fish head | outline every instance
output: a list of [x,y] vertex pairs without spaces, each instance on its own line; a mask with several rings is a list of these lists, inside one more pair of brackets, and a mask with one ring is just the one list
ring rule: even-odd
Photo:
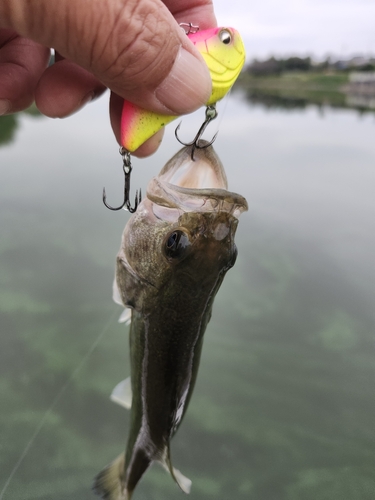
[[229,27],[220,27],[192,33],[189,37],[201,54],[205,61],[209,69],[212,81],[212,92],[207,105],[211,105],[222,99],[234,84],[245,62],[245,49],[243,41],[239,32],[233,28]]
[[193,294],[200,290],[208,289],[234,264],[237,254],[234,238],[240,214],[247,209],[247,203],[243,196],[227,191],[227,179],[222,165],[212,146],[194,151],[194,160],[191,159],[191,147],[186,147],[180,150],[149,183],[146,196],[128,222],[123,233],[121,248],[117,258],[116,280],[118,293],[123,305],[145,312],[161,294],[177,297],[183,289],[185,295]]

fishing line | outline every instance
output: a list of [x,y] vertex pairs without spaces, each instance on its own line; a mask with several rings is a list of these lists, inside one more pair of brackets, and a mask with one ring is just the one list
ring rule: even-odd
[[232,87],[227,93],[225,97],[221,100],[219,104],[221,105],[220,113],[218,123],[219,127],[220,126],[222,122],[224,114],[226,113],[226,108],[227,110],[228,103],[231,97]]
[[214,132],[214,134],[219,133],[220,131],[220,127],[222,123],[227,107],[232,89],[230,89],[223,99],[222,99],[216,103],[216,107],[218,112],[217,117],[218,118],[214,120],[210,123],[212,124],[211,129],[211,133]]
[[17,462],[14,467],[0,494],[0,500],[2,499],[12,480],[27,455],[29,451],[42,429],[50,414],[74,379],[92,354],[100,342],[107,332],[115,316],[119,313],[115,310],[111,315],[106,325],[93,343],[86,354],[79,363],[53,400],[52,402],[45,412],[40,422],[31,437]]

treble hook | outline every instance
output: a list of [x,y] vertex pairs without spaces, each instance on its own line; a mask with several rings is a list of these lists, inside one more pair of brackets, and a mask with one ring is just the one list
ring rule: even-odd
[[103,188],[103,202],[106,207],[111,210],[117,211],[125,207],[131,213],[135,212],[139,203],[140,203],[142,198],[141,194],[141,190],[136,192],[135,199],[135,204],[134,208],[131,206],[129,197],[130,189],[130,178],[132,169],[131,162],[130,152],[123,147],[121,147],[119,151],[123,158],[123,169],[125,178],[124,191],[124,201],[122,205],[116,208],[115,208],[106,203],[106,195],[105,188]]
[[204,149],[212,145],[215,140],[217,136],[218,131],[214,136],[210,142],[202,146],[199,145],[199,142],[205,130],[209,123],[217,117],[218,113],[214,104],[206,107],[205,115],[205,119],[192,142],[188,143],[185,143],[180,140],[178,136],[178,131],[180,127],[181,121],[175,130],[175,136],[178,141],[185,146],[192,146],[191,158],[194,162],[194,153],[195,149]]

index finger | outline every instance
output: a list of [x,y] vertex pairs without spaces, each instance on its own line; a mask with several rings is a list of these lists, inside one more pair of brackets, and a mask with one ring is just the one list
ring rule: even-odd
[[29,106],[34,100],[34,95],[35,89],[41,75],[47,66],[50,55],[50,50],[37,43],[19,36],[16,32],[10,29],[0,29],[0,100],[7,104],[8,108],[3,112],[8,113],[22,110]]

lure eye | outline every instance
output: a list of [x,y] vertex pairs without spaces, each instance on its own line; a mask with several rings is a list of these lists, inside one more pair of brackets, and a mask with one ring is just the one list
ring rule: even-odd
[[164,251],[168,259],[180,259],[185,257],[191,245],[188,235],[185,231],[179,230],[175,230],[168,235],[165,241]]
[[230,31],[226,29],[223,29],[219,34],[220,41],[225,44],[228,45],[232,40],[232,36]]

